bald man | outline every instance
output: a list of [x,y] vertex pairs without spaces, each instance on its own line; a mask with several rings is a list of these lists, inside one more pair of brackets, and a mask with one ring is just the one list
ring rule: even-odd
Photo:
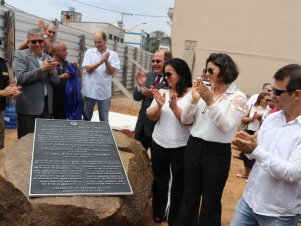
[[84,97],[84,119],[90,121],[93,114],[93,110],[97,101],[99,117],[99,121],[108,121],[108,116],[110,107],[112,91],[112,78],[116,71],[120,69],[120,61],[117,53],[107,48],[107,37],[105,33],[100,31],[94,34],[94,40],[95,48],[88,49],[85,54],[84,59],[82,64],[82,68],[86,70],[87,74],[84,81],[82,89],[82,93]]
[[59,85],[54,87],[53,114],[53,118],[57,119],[82,120],[82,100],[80,90],[80,79],[82,74],[77,64],[75,63],[71,63],[66,60],[68,52],[66,44],[62,41],[58,41],[53,44],[53,57],[57,64],[56,70],[59,76],[60,80]]

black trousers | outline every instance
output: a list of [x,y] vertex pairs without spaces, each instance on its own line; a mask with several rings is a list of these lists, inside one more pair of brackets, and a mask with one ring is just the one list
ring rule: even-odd
[[176,226],[197,226],[195,225],[204,226],[221,226],[221,201],[223,190],[229,173],[231,158],[231,147],[230,143],[224,144],[225,143],[208,142],[201,139],[190,136],[185,154],[184,167],[184,193]]
[[18,112],[17,117],[18,124],[17,131],[18,139],[28,134],[29,133],[33,133],[34,131],[35,123],[35,119],[38,118],[42,118],[49,119],[51,118],[51,114],[48,113],[48,101],[47,97],[45,97],[44,104],[44,109],[41,115],[31,115],[19,114]]
[[[241,152],[240,154],[240,158],[243,160],[244,166],[245,168],[252,169],[252,168],[255,163],[256,159],[251,159],[251,160],[248,158]],[[247,133],[250,135],[254,135],[255,133],[255,131],[249,130],[247,130]]]
[[167,204],[168,200],[168,193],[170,177],[170,170],[172,174],[171,188],[170,195],[170,205],[169,209],[168,220],[169,226],[174,226],[176,222],[175,222],[178,215],[182,197],[184,188],[184,157],[185,147],[173,148],[169,149],[162,147],[153,141],[153,153],[152,166],[154,174],[153,193],[152,203],[153,207],[153,216],[156,217],[162,218],[166,213]]

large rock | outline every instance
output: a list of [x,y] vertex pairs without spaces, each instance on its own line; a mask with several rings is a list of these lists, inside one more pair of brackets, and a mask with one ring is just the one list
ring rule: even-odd
[[0,156],[0,198],[1,202],[0,209],[0,225],[19,226],[25,225],[48,226],[73,225],[88,226],[97,225],[101,226],[114,225],[131,225],[139,220],[151,196],[151,187],[153,178],[149,159],[145,150],[142,145],[124,134],[114,131],[114,136],[119,148],[124,165],[134,194],[127,196],[58,196],[28,198],[32,150],[33,135],[29,134],[21,139],[13,146],[9,149],[2,152]]

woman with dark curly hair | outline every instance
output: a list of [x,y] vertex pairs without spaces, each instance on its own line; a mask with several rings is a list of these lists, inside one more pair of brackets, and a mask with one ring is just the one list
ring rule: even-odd
[[189,226],[193,225],[212,226],[221,226],[221,198],[230,167],[231,155],[231,141],[236,131],[237,126],[242,118],[245,114],[246,98],[245,94],[240,91],[233,82],[235,81],[239,73],[236,65],[230,56],[220,53],[212,53],[206,61],[206,74],[209,78],[211,87],[207,86],[200,80],[194,81],[192,89],[192,97],[188,104],[183,110],[181,117],[182,124],[192,124],[191,133],[186,148],[184,164],[184,193],[177,222],[177,226]]
[[174,58],[167,61],[164,66],[164,74],[169,86],[169,90],[161,89],[162,90],[153,89],[154,100],[151,105],[147,110],[148,118],[154,121],[157,121],[152,135],[153,143],[152,166],[154,174],[153,193],[152,201],[153,207],[153,220],[158,223],[165,219],[166,213],[166,205],[168,197],[168,189],[170,180],[171,180],[170,203],[168,214],[168,225],[174,226],[181,202],[184,186],[184,153],[189,135],[189,126],[182,124],[180,120],[183,108],[187,105],[188,101],[191,97],[192,76],[189,68],[187,64],[184,60],[178,58]]

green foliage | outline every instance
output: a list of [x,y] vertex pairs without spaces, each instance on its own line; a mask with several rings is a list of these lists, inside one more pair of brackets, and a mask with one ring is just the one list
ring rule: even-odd
[[154,53],[158,50],[160,44],[160,40],[163,38],[168,37],[163,31],[158,31],[160,30],[149,33],[151,34],[147,37],[146,44],[146,51],[148,51]]

